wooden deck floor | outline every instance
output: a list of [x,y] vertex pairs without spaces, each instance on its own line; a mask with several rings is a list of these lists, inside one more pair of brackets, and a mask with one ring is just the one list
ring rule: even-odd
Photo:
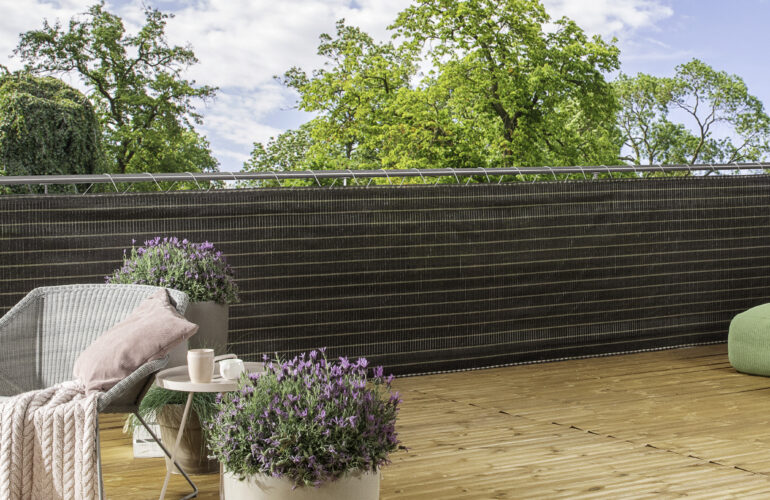
[[[770,498],[770,378],[738,374],[728,364],[725,345],[712,346],[403,379],[395,381],[404,401],[399,423],[400,437],[411,450],[393,455],[393,464],[382,472],[381,499],[610,498]],[[119,432],[120,421],[109,416],[101,421],[106,490],[109,498],[156,498],[164,478],[161,459],[131,459],[130,441]],[[204,500],[217,498],[217,475],[195,477]],[[178,498],[186,492],[183,479],[173,476],[169,498]]]

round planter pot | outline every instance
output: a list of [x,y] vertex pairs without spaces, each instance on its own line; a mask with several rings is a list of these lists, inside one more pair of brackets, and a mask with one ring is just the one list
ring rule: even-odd
[[228,338],[229,307],[225,304],[221,304],[211,301],[204,302],[191,302],[188,307],[185,313],[186,319],[200,326],[198,332],[189,339],[189,349],[208,348],[213,348],[218,353],[225,352],[227,346]]
[[318,488],[305,486],[292,489],[293,484],[290,480],[283,478],[275,478],[260,474],[241,481],[229,472],[224,472],[222,481],[225,500],[379,500],[380,472],[351,475],[346,476],[336,481],[325,483]]
[[[205,443],[200,423],[196,413],[191,411],[180,442],[180,446],[176,453],[176,460],[188,474],[206,474],[219,472],[219,465],[217,460],[208,458],[208,449]],[[161,440],[170,453],[174,454],[174,449],[184,407],[180,405],[165,405],[159,413],[157,419],[161,432]],[[178,470],[173,465],[170,459],[164,455],[167,469],[173,473],[179,474]]]

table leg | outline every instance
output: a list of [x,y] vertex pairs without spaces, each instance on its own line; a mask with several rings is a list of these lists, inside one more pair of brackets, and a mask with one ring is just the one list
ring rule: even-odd
[[[174,448],[171,455],[171,462],[174,463],[176,459],[176,455],[179,448],[189,412],[194,394],[190,392],[185,406]],[[169,480],[171,475],[171,471],[167,470],[159,500],[164,500]]]

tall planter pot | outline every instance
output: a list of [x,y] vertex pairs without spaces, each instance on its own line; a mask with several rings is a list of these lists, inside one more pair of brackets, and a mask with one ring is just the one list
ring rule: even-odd
[[[219,465],[217,460],[208,458],[208,448],[205,442],[199,418],[195,412],[191,411],[180,442],[179,448],[176,452],[175,459],[188,474],[206,474],[219,472]],[[184,409],[183,405],[165,405],[158,414],[157,422],[160,428],[162,441],[170,453],[174,454],[174,449]],[[167,469],[173,473],[178,474],[178,471],[169,458],[164,455]]]
[[222,485],[225,500],[379,500],[380,471],[374,473],[370,472],[362,474],[348,475],[336,481],[325,483],[318,487],[298,487],[294,489],[292,481],[284,478],[275,478],[261,474],[253,476],[241,481],[235,476],[228,472],[223,473]]
[[193,302],[189,304],[185,314],[186,318],[199,326],[198,332],[189,339],[189,349],[208,348],[212,348],[219,352],[224,352],[227,346],[228,338],[229,306],[225,304],[221,304],[211,301]]

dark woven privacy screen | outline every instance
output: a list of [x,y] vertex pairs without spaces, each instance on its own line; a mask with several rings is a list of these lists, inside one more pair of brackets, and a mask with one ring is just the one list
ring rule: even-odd
[[724,341],[730,320],[737,312],[770,300],[770,178],[763,176],[618,181],[519,183],[500,185],[448,185],[388,188],[276,189],[81,196],[0,196],[0,314],[36,286],[100,281],[121,263],[122,249],[160,234],[213,242],[228,255],[242,290],[242,303],[231,306],[231,350],[249,359],[275,351],[287,355],[327,345],[332,356],[363,356],[399,375]]

